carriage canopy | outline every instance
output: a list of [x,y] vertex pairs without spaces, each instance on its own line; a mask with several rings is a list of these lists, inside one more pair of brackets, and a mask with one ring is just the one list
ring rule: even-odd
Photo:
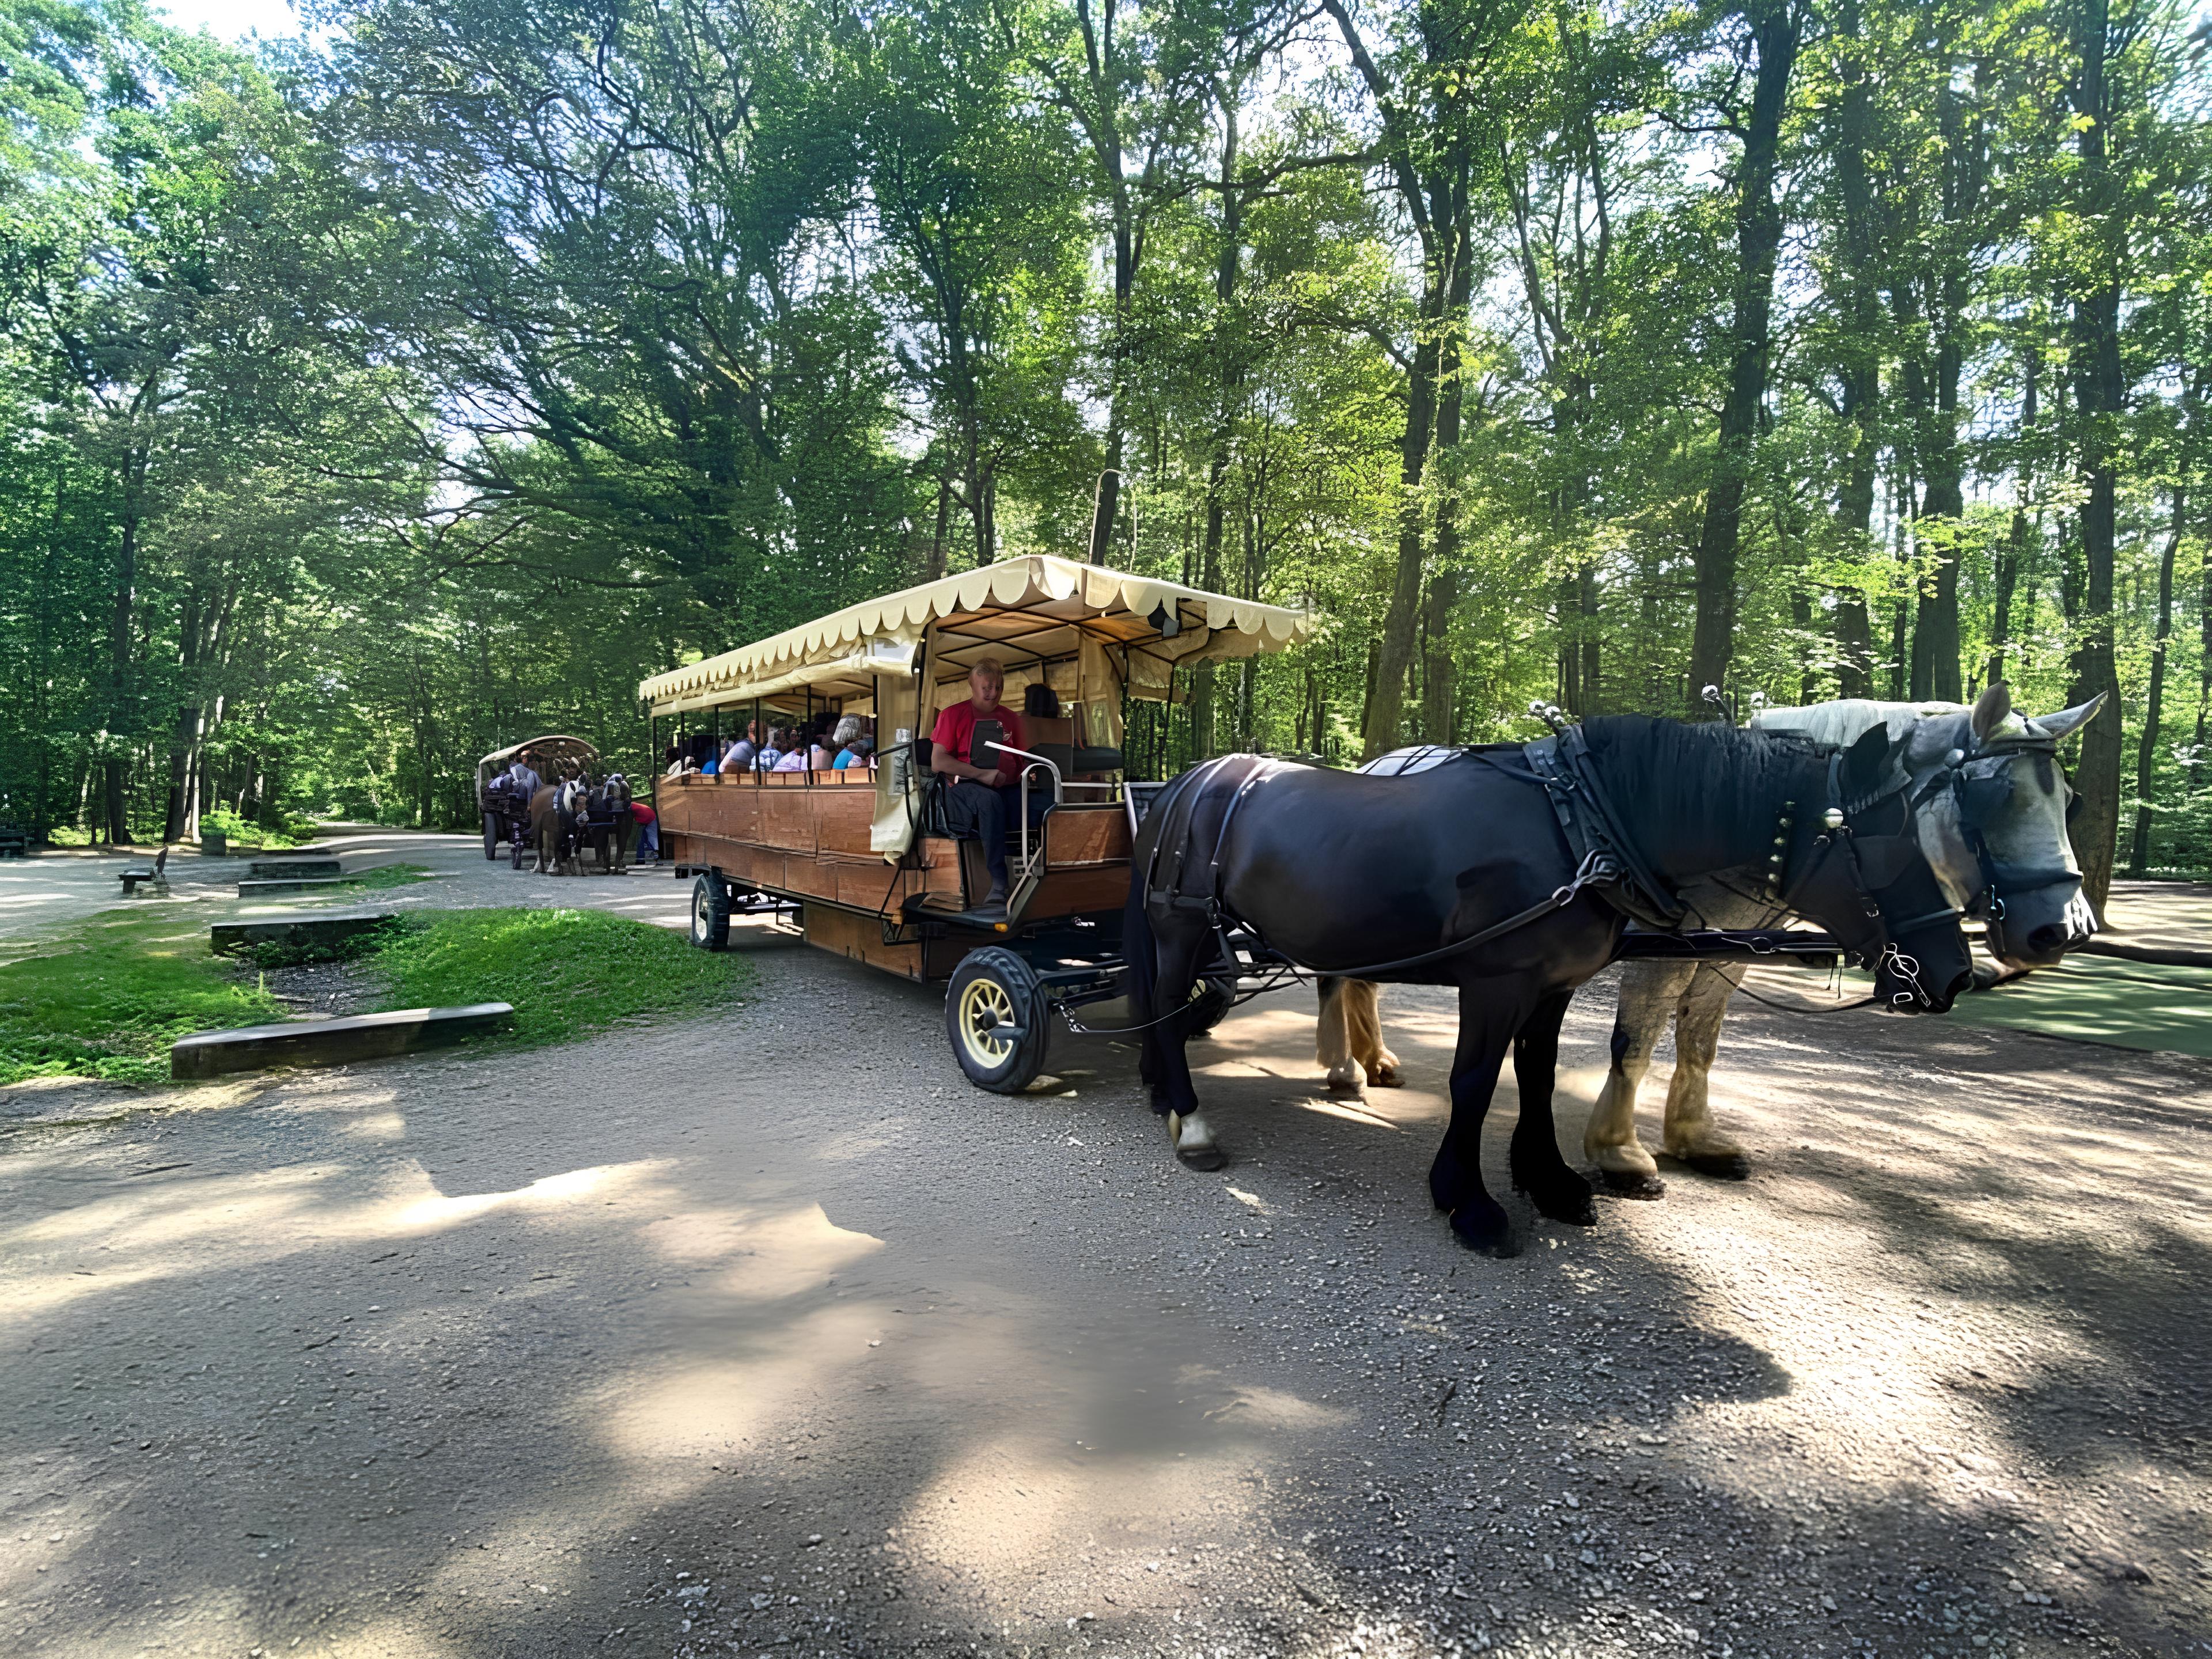
[[933,684],[963,680],[975,660],[988,656],[1003,663],[1012,690],[1036,678],[1058,683],[1062,665],[1087,684],[1103,672],[1138,698],[1168,699],[1176,667],[1283,650],[1306,639],[1314,622],[1309,611],[1264,605],[1041,554],[1016,558],[872,599],[732,651],[649,678],[638,690],[656,716],[750,702],[868,696],[880,676],[924,672]]
[[600,757],[594,745],[580,738],[558,734],[550,734],[520,742],[489,753],[480,760],[476,771],[478,801],[483,802],[484,788],[493,777],[504,770],[521,750],[530,750],[539,763],[535,768],[549,782],[565,772],[586,773],[595,771]]

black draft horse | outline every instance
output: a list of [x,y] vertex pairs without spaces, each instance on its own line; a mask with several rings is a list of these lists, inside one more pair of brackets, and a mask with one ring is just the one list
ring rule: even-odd
[[[1595,888],[1577,884],[1580,860],[1522,750],[1474,751],[1418,775],[1382,778],[1233,756],[1184,775],[1153,803],[1136,841],[1124,932],[1133,1019],[1145,1024],[1142,1072],[1182,1160],[1204,1170],[1224,1161],[1201,1118],[1185,1053],[1194,981],[1214,962],[1223,925],[1243,927],[1289,961],[1316,972],[1459,987],[1460,1033],[1450,1079],[1451,1120],[1430,1173],[1431,1194],[1465,1245],[1498,1256],[1517,1249],[1505,1212],[1485,1190],[1480,1166],[1480,1130],[1509,1048],[1522,1101],[1509,1158],[1513,1179],[1546,1217],[1583,1225],[1595,1222],[1590,1186],[1559,1153],[1551,1113],[1559,1034],[1573,991],[1612,961],[1627,916]],[[1878,995],[1942,1012],[1971,978],[1972,960],[1963,933],[1923,854],[1895,748],[1879,726],[1846,750],[1779,734],[1619,715],[1585,722],[1586,764],[1647,870],[1663,888],[1731,872],[1770,886],[1787,908],[1824,927],[1876,971]],[[1468,949],[1451,947],[1519,916],[1525,920]]]

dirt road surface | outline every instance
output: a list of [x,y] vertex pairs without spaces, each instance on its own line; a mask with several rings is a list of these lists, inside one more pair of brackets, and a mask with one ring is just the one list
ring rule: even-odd
[[[1506,1263],[1463,1255],[1424,1200],[1455,1018],[1442,994],[1394,988],[1383,1005],[1410,1085],[1349,1104],[1320,1096],[1305,993],[1254,1003],[1196,1051],[1231,1167],[1211,1176],[1176,1168],[1119,1046],[1056,1037],[1054,1086],[1010,1101],[969,1089],[944,1042],[940,997],[805,951],[776,951],[743,1000],[693,1019],[505,1059],[451,1054],[167,1097],[45,1091],[0,1129],[0,1653],[15,1656],[1127,1655],[2025,1655],[2212,1652],[2211,1330],[2204,1164],[2212,1066],[1935,1022],[1737,1009],[1714,1091],[1758,1157],[1747,1184],[1672,1171],[1661,1203],[1604,1202],[1590,1231],[1516,1215],[1532,1248]],[[1604,981],[1579,998],[1565,1037],[1560,1135],[1574,1162],[1611,1015]],[[638,877],[635,903],[681,908],[677,883]],[[1486,1165],[1502,1173],[1510,1085],[1491,1121]],[[541,882],[541,902],[578,902],[592,882]]]

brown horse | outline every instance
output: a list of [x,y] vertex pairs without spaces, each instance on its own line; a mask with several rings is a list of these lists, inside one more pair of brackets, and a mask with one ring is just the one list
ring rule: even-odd
[[586,793],[583,781],[573,779],[541,787],[531,799],[528,842],[537,854],[532,872],[564,876],[580,875],[579,822]]

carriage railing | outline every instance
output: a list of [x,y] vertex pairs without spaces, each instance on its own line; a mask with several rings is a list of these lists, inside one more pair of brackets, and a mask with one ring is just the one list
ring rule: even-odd
[[987,746],[1001,753],[1020,757],[1028,762],[1018,776],[1018,821],[1020,828],[1020,863],[1025,878],[1032,867],[1034,856],[1042,854],[1042,842],[1040,836],[1034,855],[1031,846],[1031,832],[1028,806],[1031,775],[1042,768],[1049,776],[1054,805],[1063,804],[1069,790],[1091,790],[1102,792],[1109,801],[1117,786],[1109,782],[1066,781],[1058,765],[1042,755],[1001,743],[987,743]]

